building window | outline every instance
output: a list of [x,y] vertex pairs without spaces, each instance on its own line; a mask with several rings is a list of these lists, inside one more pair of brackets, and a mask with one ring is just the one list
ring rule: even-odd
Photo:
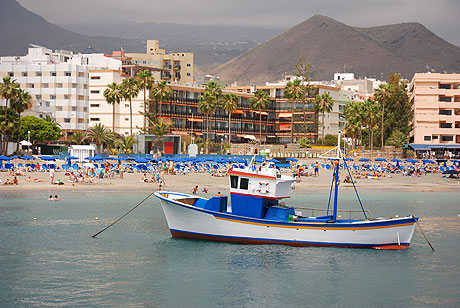
[[439,115],[452,115],[452,110],[439,110]]
[[125,118],[125,121],[129,121],[129,118]]
[[63,109],[63,107],[61,106],[56,106],[56,111],[62,111]]
[[83,112],[88,112],[88,107],[83,107]]
[[71,76],[71,72],[65,72],[65,76],[70,77]]
[[58,83],[57,86],[57,88],[62,88],[63,86],[63,84],[62,83]]
[[100,118],[90,118],[90,121],[100,121]]
[[441,102],[451,102],[452,100],[452,98],[451,97],[441,96],[439,98],[440,103]]
[[431,136],[424,136],[424,141],[431,141]]
[[187,76],[191,76],[191,74],[189,73],[187,73]]
[[245,178],[241,178],[240,183],[240,189],[244,190],[248,190],[248,185],[249,179]]
[[51,72],[51,76],[55,77],[56,76],[56,72]]
[[125,108],[129,108],[129,104],[125,104]]
[[77,111],[77,107],[76,106],[72,106],[72,111]]
[[187,67],[191,67],[191,64],[189,63],[187,63]]
[[40,95],[36,95],[36,99],[39,100],[43,97]]
[[91,94],[98,94],[101,92],[98,90],[91,90]]
[[35,85],[32,83],[30,84],[28,84],[28,88],[34,88]]
[[26,72],[22,72],[22,77],[27,77],[28,75],[28,73]]
[[441,141],[453,141],[453,136],[441,136]]
[[50,99],[55,100],[56,99],[56,95],[50,95]]
[[440,84],[439,87],[439,89],[451,89],[451,85],[449,84]]
[[99,80],[102,78],[99,76],[91,76],[91,80]]
[[85,123],[84,118],[78,118],[78,123]]
[[69,95],[64,95],[64,99],[69,100],[71,99],[71,96]]
[[64,118],[64,123],[70,123],[70,118]]
[[95,108],[97,108],[101,105],[97,104],[91,104],[90,107]]
[[77,83],[72,83],[72,88],[77,88]]
[[46,107],[50,107],[50,102],[48,101],[46,101],[45,104]]
[[48,83],[44,83],[43,86],[43,88],[49,88],[49,84]]
[[37,72],[34,74],[38,77],[41,77],[42,76],[42,72]]
[[8,74],[10,77],[14,77],[14,73],[13,72],[9,72]]
[[452,128],[452,123],[440,123],[440,128]]

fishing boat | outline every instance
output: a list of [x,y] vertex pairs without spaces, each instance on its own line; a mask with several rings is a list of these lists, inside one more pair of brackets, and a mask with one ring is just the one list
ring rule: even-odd
[[[290,197],[294,178],[280,173],[273,163],[268,163],[258,166],[252,162],[241,168],[233,168],[228,171],[229,177],[231,206],[228,202],[228,196],[216,196],[207,199],[194,195],[165,191],[160,191],[153,194],[160,200],[172,237],[247,244],[278,244],[294,246],[328,246],[385,249],[404,249],[409,247],[418,218],[413,216],[382,218],[371,218],[362,205],[358,194],[358,199],[363,215],[363,219],[342,219],[338,209],[339,169],[348,170],[349,176],[351,175],[339,145],[335,150],[337,154],[332,159],[334,170],[327,212],[322,216],[306,216],[298,208],[285,206],[282,200]],[[333,200],[333,206],[329,203]]]

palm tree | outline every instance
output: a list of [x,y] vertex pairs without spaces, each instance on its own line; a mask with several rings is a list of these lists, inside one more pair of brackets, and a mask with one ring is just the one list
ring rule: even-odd
[[69,141],[70,144],[80,145],[84,144],[86,140],[88,137],[87,133],[83,131],[76,131],[70,136]]
[[231,143],[231,116],[232,112],[236,111],[238,106],[238,96],[232,93],[227,93],[229,94],[225,94],[222,98],[221,105],[223,110],[227,112],[228,112],[228,131],[229,131],[228,135],[229,141],[229,151],[230,153]]
[[291,143],[295,142],[294,141],[294,114],[295,102],[301,100],[305,95],[305,89],[302,85],[300,79],[297,79],[293,81],[289,81],[286,85],[284,89],[284,95],[291,103]]
[[384,126],[385,106],[386,102],[388,101],[391,94],[390,93],[390,85],[386,84],[380,84],[378,88],[375,91],[375,99],[380,103],[381,107],[381,146],[383,150],[384,142]]
[[171,88],[167,83],[166,81],[162,81],[153,85],[150,91],[150,97],[155,100],[156,103],[159,104],[159,115],[161,115],[161,102],[169,100],[169,99],[173,92]]
[[[8,118],[9,120],[8,106],[9,102],[15,97],[17,96],[20,86],[15,80],[11,80],[11,76],[4,76],[3,79],[3,83],[0,83],[0,98],[5,99],[4,116],[4,126],[8,128]],[[8,140],[8,135],[6,130],[2,131],[3,138],[3,142],[0,142],[0,152],[6,156]]]
[[388,138],[386,143],[391,146],[395,146],[396,149],[401,149],[408,141],[408,137],[403,133],[398,130],[394,130],[396,131],[393,131],[389,138]]
[[170,120],[164,118],[158,117],[156,121],[151,121],[153,120],[148,119],[151,125],[151,130],[154,135],[158,136],[158,144],[161,145],[161,139],[164,135],[168,133],[171,128],[172,124]]
[[261,133],[262,131],[262,111],[267,109],[269,106],[270,101],[268,93],[262,90],[255,90],[257,91],[253,92],[254,96],[250,99],[250,103],[251,109],[258,110],[259,112],[259,138],[262,139]]
[[116,139],[116,145],[120,148],[123,153],[128,154],[133,152],[133,148],[134,144],[137,144],[137,140],[133,137],[135,136],[120,136],[120,138]]
[[88,139],[96,143],[98,153],[99,152],[100,154],[100,146],[107,142],[110,137],[111,137],[111,133],[110,130],[100,123],[98,123],[88,129],[87,133]]
[[140,89],[142,89],[143,90],[144,102],[144,131],[146,130],[147,122],[146,120],[147,116],[147,108],[146,91],[151,89],[155,79],[152,75],[151,71],[145,70],[137,73],[138,80]]
[[209,154],[209,144],[210,140],[209,135],[209,115],[213,113],[216,109],[220,98],[222,94],[222,91],[219,85],[214,81],[210,81],[206,86],[205,90],[203,95],[200,95],[198,107],[202,113],[206,115],[206,154]]
[[11,99],[10,103],[13,110],[14,109],[18,114],[17,135],[17,144],[16,153],[19,153],[20,137],[20,131],[21,119],[20,117],[21,113],[31,108],[32,106],[33,101],[32,97],[29,92],[19,89],[16,96],[15,97]]
[[373,135],[375,123],[376,119],[380,116],[379,111],[380,111],[380,107],[378,103],[377,102],[369,98],[364,101],[365,117],[369,126],[370,132],[370,147],[371,153],[372,155],[373,147]]
[[132,98],[136,97],[139,94],[140,90],[137,80],[132,77],[130,77],[123,80],[121,85],[122,89],[123,97],[126,101],[128,99],[130,103],[129,105],[130,109],[130,135],[133,135],[132,130]]
[[325,130],[324,121],[326,111],[327,113],[331,112],[333,107],[334,103],[331,96],[327,93],[324,93],[320,95],[317,95],[314,102],[316,111],[319,113],[320,111],[322,114],[322,146],[324,143],[324,135]]
[[108,85],[106,90],[103,93],[104,96],[107,102],[108,103],[113,105],[113,108],[112,131],[115,132],[115,104],[119,104],[121,100],[122,100],[124,96],[123,91],[121,85],[115,84],[117,83],[113,83]]

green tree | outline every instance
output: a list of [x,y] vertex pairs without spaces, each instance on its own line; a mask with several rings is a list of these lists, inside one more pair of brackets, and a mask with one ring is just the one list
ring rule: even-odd
[[294,141],[294,115],[295,103],[298,101],[302,100],[305,95],[305,90],[301,83],[301,79],[297,79],[293,81],[289,81],[286,85],[284,89],[284,95],[291,103],[291,143],[295,142]]
[[33,101],[32,96],[28,92],[21,89],[19,89],[16,96],[15,97],[11,99],[10,104],[12,109],[13,109],[17,112],[18,116],[17,131],[17,142],[16,153],[19,153],[20,139],[20,131],[21,117],[21,113],[31,108],[32,106]]
[[237,95],[232,93],[228,93],[223,96],[221,102],[222,109],[228,113],[228,127],[229,135],[228,133],[229,140],[228,138],[229,146],[229,150],[230,152],[231,144],[231,118],[232,112],[236,111],[238,106],[238,101],[239,99]]
[[133,152],[133,148],[134,144],[137,144],[137,141],[134,136],[130,135],[132,136],[120,136],[120,137],[116,139],[116,145],[120,148],[123,153],[128,154]]
[[380,103],[381,109],[381,124],[380,122],[381,130],[381,146],[383,150],[384,142],[384,130],[385,124],[384,120],[385,116],[385,103],[386,105],[390,98],[390,85],[386,84],[380,84],[378,88],[375,91],[375,99]]
[[125,100],[129,100],[130,114],[130,135],[133,135],[132,128],[133,128],[132,123],[132,98],[134,98],[139,94],[140,90],[139,85],[136,79],[132,77],[130,77],[123,80],[121,85],[122,89],[123,97]]
[[304,137],[300,139],[298,143],[301,148],[309,148],[311,147],[311,143],[309,139],[305,137]]
[[301,85],[303,89],[303,94],[301,97],[303,115],[304,129],[304,134],[306,139],[308,131],[308,120],[306,114],[306,106],[309,101],[313,101],[315,96],[315,89],[311,84],[313,71],[312,69],[312,65],[306,61],[306,59],[302,57],[296,65],[295,65],[293,73],[295,77],[296,76],[302,80]]
[[24,140],[28,138],[28,131],[30,131],[30,141],[32,144],[32,148],[36,149],[38,143],[42,143],[50,141],[55,141],[61,139],[62,131],[56,123],[50,122],[40,118],[32,116],[26,116],[21,119],[20,134],[20,138]]
[[140,88],[143,92],[144,100],[143,98],[144,106],[144,110],[143,114],[144,116],[144,123],[143,127],[144,131],[146,130],[147,122],[147,107],[148,103],[146,97],[146,92],[151,89],[154,83],[154,78],[151,71],[145,70],[144,70],[137,73],[138,82]]
[[155,83],[152,87],[150,91],[150,96],[155,102],[158,105],[159,115],[161,115],[161,104],[162,100],[164,102],[168,101],[173,93],[173,91],[166,81],[162,81]]
[[334,102],[329,94],[325,93],[324,93],[320,95],[317,95],[314,102],[315,108],[317,113],[321,113],[322,115],[322,140],[324,143],[324,137],[325,127],[324,122],[325,118],[325,114],[327,111],[327,113],[331,112],[334,104]]
[[88,129],[87,132],[87,139],[91,141],[96,143],[97,148],[97,152],[100,153],[101,151],[101,145],[103,145],[107,143],[108,139],[112,137],[110,130],[100,123],[98,123]]
[[159,117],[158,117],[156,121],[153,121],[149,119],[149,121],[151,125],[151,129],[152,133],[158,137],[158,145],[162,145],[162,137],[167,134],[170,130],[172,126],[171,120]]
[[86,132],[82,131],[75,131],[69,138],[69,143],[73,145],[80,145],[85,144],[85,142],[88,137]]
[[268,108],[270,103],[270,99],[268,93],[262,90],[255,90],[257,91],[253,92],[254,96],[250,98],[250,105],[251,109],[256,110],[258,110],[259,114],[259,137],[261,141],[262,139],[262,111],[264,111]]
[[105,98],[107,103],[112,105],[113,109],[112,120],[112,131],[115,132],[115,105],[120,103],[120,102],[124,97],[124,95],[123,90],[121,86],[115,83],[112,83],[107,86],[107,89],[104,90],[103,94]]
[[395,146],[396,149],[401,149],[404,145],[408,143],[408,137],[403,133],[397,130],[394,130],[388,139],[387,138],[386,144],[390,146]]
[[220,99],[222,95],[222,91],[219,85],[214,81],[210,81],[206,86],[203,95],[200,95],[198,107],[202,113],[206,115],[206,154],[209,154],[209,144],[210,140],[209,131],[209,117],[216,109],[218,105]]
[[375,101],[369,98],[364,101],[364,108],[365,118],[369,127],[370,133],[370,149],[372,154],[373,148],[374,136],[373,131],[374,133],[375,124],[377,120],[380,116],[380,108],[379,104]]
[[0,142],[0,152],[5,156],[7,151],[7,146],[9,138],[9,134],[10,130],[6,129],[11,125],[8,124],[9,118],[9,114],[8,110],[10,101],[16,97],[21,86],[14,80],[12,80],[10,76],[5,76],[7,77],[3,77],[3,81],[0,85],[0,98],[5,100],[5,104],[2,122],[4,122],[1,126],[5,128],[0,131],[3,137],[3,142]]

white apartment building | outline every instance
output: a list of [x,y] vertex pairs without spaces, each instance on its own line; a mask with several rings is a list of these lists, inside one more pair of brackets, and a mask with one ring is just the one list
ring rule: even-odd
[[[67,135],[74,131],[87,129],[89,122],[89,69],[94,68],[100,68],[105,67],[119,70],[122,61],[106,57],[102,54],[74,54],[68,51],[53,51],[47,48],[35,45],[30,45],[27,56],[20,56],[0,57],[0,83],[4,76],[9,76],[18,83],[21,87],[32,95],[34,105],[28,113],[38,117],[44,118],[48,115],[55,119]],[[5,102],[0,100],[0,104],[4,106]]]
[[[410,99],[413,103],[414,116],[413,129],[411,136],[415,145],[451,145],[460,144],[460,74],[420,73],[415,73],[409,86]],[[422,149],[426,150],[429,148],[425,147]]]
[[[97,69],[89,71],[89,126],[101,123],[112,130],[113,124],[113,105],[107,103],[103,94],[108,85],[114,82],[120,84],[124,78],[120,70]],[[115,132],[126,136],[130,135],[130,102],[122,100],[119,104],[115,104]],[[144,125],[144,116],[138,112],[143,111],[144,102],[143,99],[144,95],[143,91],[140,91],[139,95],[132,99],[133,134],[138,134]],[[148,100],[148,91],[145,96]]]

